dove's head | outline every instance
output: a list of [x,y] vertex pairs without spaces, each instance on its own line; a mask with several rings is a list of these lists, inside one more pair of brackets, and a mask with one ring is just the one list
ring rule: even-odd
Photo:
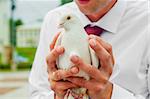
[[63,14],[65,15],[60,16],[59,27],[60,28],[68,29],[73,27],[78,24],[79,24],[80,20],[79,19],[75,14],[69,13],[67,14]]

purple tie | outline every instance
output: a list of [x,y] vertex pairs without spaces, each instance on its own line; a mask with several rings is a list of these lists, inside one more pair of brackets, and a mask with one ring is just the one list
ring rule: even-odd
[[90,24],[84,27],[84,28],[88,35],[92,34],[95,35],[100,36],[104,30],[104,29],[101,28],[97,26],[91,26]]

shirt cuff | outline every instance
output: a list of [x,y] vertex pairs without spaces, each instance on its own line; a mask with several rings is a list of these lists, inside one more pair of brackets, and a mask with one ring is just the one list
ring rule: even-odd
[[136,99],[133,94],[134,93],[131,93],[123,88],[115,84],[113,84],[113,90],[111,99]]

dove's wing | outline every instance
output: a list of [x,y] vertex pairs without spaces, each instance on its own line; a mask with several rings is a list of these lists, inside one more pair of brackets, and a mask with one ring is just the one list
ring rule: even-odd
[[97,55],[96,55],[94,50],[89,46],[89,48],[91,59],[92,65],[96,67],[97,69],[99,65],[99,61]]

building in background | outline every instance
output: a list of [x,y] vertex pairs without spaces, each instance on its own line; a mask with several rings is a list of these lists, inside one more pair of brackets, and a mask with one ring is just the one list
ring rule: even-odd
[[40,23],[35,23],[37,24],[23,25],[18,27],[17,30],[17,47],[20,47],[18,48],[23,47],[28,47],[30,48],[35,47],[33,48],[37,47],[38,44],[40,31],[41,25]]

